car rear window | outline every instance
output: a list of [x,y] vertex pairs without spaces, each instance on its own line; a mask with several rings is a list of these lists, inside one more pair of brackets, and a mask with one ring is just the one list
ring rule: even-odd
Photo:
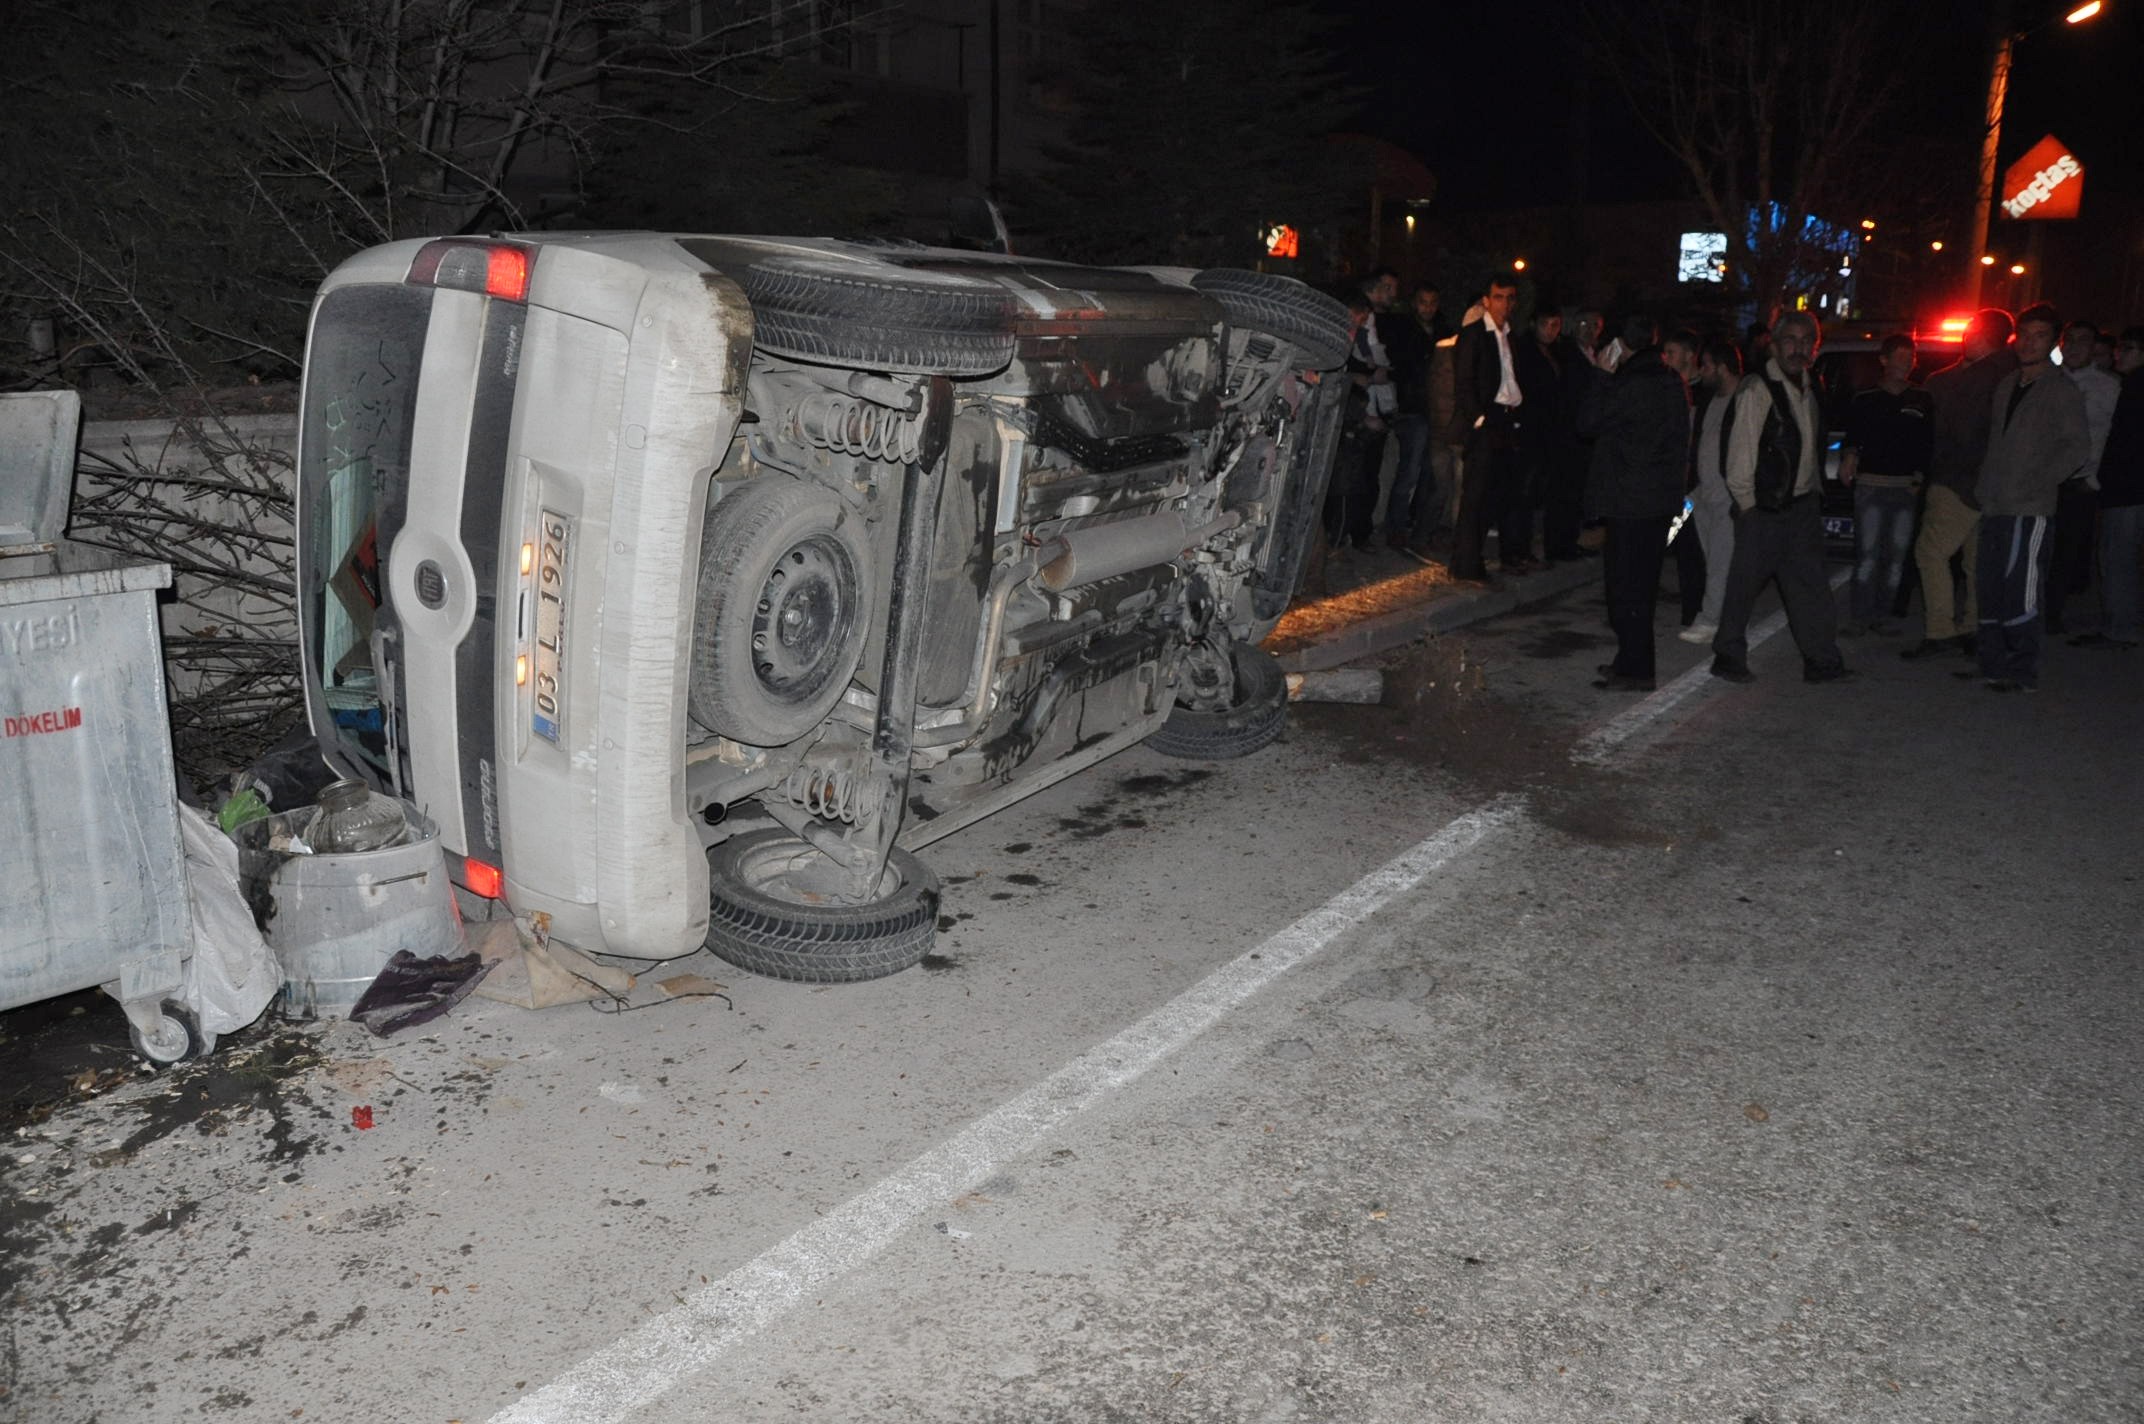
[[317,730],[388,775],[387,716],[372,655],[371,637],[382,617],[384,556],[402,522],[421,361],[432,294],[407,286],[363,285],[331,291],[320,304],[308,350],[299,475],[306,516],[299,561],[303,586],[299,589],[308,680],[321,691],[329,725]]

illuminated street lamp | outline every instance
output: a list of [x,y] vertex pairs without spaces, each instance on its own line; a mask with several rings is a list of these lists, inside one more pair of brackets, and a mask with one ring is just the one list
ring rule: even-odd
[[[1985,111],[1985,123],[1976,195],[1972,217],[1972,251],[1985,248],[1995,197],[1997,161],[2002,120],[2016,44],[2034,30],[2018,32],[2009,28],[2007,4],[1999,4],[1995,13],[2002,26],[1993,43]],[[2092,0],[2071,10],[2062,18],[2070,25],[2082,24],[2099,15],[2103,8],[2101,0]],[[1968,306],[1979,305],[1981,271],[1969,268],[1966,297]],[[1993,263],[1984,259],[1981,268]]]

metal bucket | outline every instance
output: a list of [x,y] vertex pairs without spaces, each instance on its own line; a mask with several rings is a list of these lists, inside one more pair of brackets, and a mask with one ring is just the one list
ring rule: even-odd
[[468,950],[434,823],[404,802],[410,833],[408,843],[358,853],[317,855],[291,849],[291,837],[301,839],[315,808],[309,807],[251,822],[238,829],[242,879],[265,939],[276,954],[285,976],[276,1007],[292,1018],[345,1017],[398,949],[420,958],[463,956]]

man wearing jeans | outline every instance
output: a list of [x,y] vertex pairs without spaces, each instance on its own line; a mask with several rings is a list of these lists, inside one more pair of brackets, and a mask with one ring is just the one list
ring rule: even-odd
[[1836,645],[1836,610],[1823,566],[1823,531],[1818,494],[1824,427],[1809,369],[1822,336],[1815,316],[1795,310],[1782,316],[1772,332],[1770,356],[1737,389],[1725,478],[1733,504],[1734,550],[1711,672],[1717,677],[1742,684],[1755,680],[1747,664],[1747,626],[1759,591],[1776,578],[1794,640],[1804,659],[1804,681],[1824,684],[1851,678]]
[[1886,623],[1913,542],[1916,507],[1932,444],[1933,405],[1927,393],[1909,382],[1917,355],[1911,336],[1894,333],[1880,347],[1881,378],[1877,386],[1856,395],[1846,417],[1840,469],[1840,480],[1853,491],[1856,543],[1849,633],[1889,631]]
[[1418,284],[1408,310],[1380,311],[1376,319],[1389,361],[1396,402],[1393,430],[1397,441],[1397,464],[1386,506],[1384,520],[1386,541],[1392,549],[1408,549],[1412,540],[1426,541],[1436,528],[1440,506],[1436,474],[1426,459],[1431,441],[1429,393],[1430,361],[1437,337],[1435,321],[1439,296],[1434,284]]
[[2125,329],[2116,347],[2116,370],[2121,380],[2121,390],[2098,467],[2100,531],[2099,548],[2103,614],[2102,629],[2070,640],[2073,646],[2120,652],[2136,647],[2140,637],[2140,557],[2144,557],[2144,326]]
[[1981,511],[1977,565],[1979,619],[1978,654],[1986,687],[1997,692],[2034,691],[2038,684],[2042,597],[2048,540],[2060,486],[2084,470],[2091,452],[2083,394],[2051,361],[2061,323],[2055,309],[2042,303],[2019,313],[2016,323],[2018,369],[2002,378],[1992,396],[1990,436],[1975,494]]

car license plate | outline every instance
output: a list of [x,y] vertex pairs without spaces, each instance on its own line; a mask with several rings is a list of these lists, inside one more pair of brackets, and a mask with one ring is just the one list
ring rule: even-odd
[[560,741],[562,717],[561,675],[565,626],[564,607],[572,522],[570,518],[545,508],[542,512],[536,575],[532,726],[535,733],[555,743]]

